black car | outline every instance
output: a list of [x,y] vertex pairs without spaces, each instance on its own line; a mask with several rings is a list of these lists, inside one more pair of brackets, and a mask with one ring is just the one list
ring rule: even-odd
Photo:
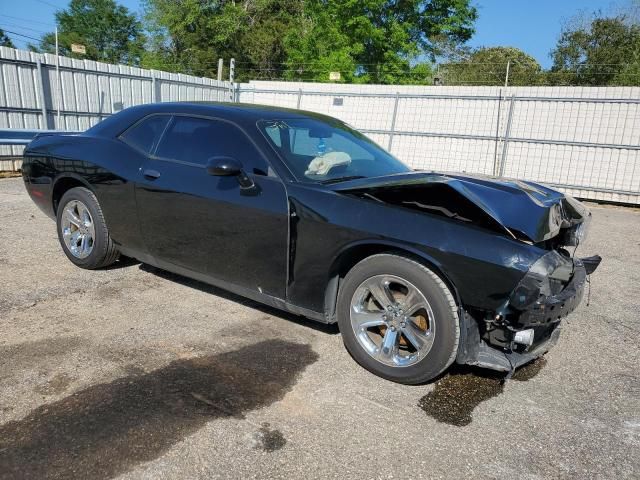
[[590,219],[588,209],[571,197],[532,182],[415,171],[339,120],[313,113],[252,105],[204,103],[164,103],[128,108],[80,134],[40,134],[24,151],[23,182],[34,202],[57,222],[58,238],[67,257],[80,268],[94,269],[111,265],[122,255],[223,288],[249,298],[326,323],[337,322],[348,350],[361,365],[386,379],[411,384],[435,378],[455,361],[508,372],[546,352],[558,337],[561,321],[580,303],[587,275],[597,268],[600,257],[579,260],[566,249],[582,242]]

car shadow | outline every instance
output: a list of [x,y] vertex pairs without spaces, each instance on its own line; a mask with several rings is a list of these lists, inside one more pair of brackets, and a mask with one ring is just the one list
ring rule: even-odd
[[116,270],[122,268],[130,267],[142,263],[138,260],[133,258],[127,257],[121,255],[118,260],[114,263],[110,265],[101,268],[101,270],[105,270],[107,271],[112,270]]
[[205,293],[217,296],[229,301],[243,305],[257,310],[268,315],[276,317],[325,333],[334,335],[340,333],[337,324],[326,324],[309,319],[303,316],[288,312],[260,303],[206,283],[161,269],[147,264],[141,263],[139,268],[143,271],[185,286],[196,289]]
[[[243,419],[249,412],[267,407],[280,400],[294,387],[303,371],[317,360],[318,356],[309,345],[279,340],[266,340],[227,352],[189,359],[180,359],[153,371],[130,375],[85,388],[57,401],[40,406],[23,418],[0,425],[0,479],[109,479],[126,472],[140,464],[154,460],[213,420],[230,418]],[[261,447],[266,453],[283,447],[286,440],[280,431],[263,426],[257,433],[264,438]],[[212,438],[213,443],[224,444],[222,440]]]

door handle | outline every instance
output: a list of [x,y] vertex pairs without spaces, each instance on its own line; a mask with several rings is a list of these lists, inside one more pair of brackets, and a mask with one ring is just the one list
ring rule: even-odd
[[143,176],[148,179],[153,180],[157,179],[161,176],[160,172],[150,169],[148,169],[143,171]]

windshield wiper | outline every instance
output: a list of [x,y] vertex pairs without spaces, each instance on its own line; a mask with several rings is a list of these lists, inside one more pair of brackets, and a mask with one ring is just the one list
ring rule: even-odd
[[350,176],[346,176],[330,179],[320,182],[322,184],[330,184],[342,182],[352,180],[364,178],[366,178],[365,176],[361,175],[354,175]]

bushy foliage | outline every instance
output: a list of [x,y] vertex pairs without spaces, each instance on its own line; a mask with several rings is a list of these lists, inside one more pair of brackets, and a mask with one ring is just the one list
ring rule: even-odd
[[[614,12],[579,15],[565,26],[552,53],[553,67],[545,72],[535,59],[517,48],[503,46],[473,49],[464,44],[473,36],[477,12],[472,0],[143,0],[144,12],[141,19],[114,0],[71,0],[67,8],[56,12],[61,55],[140,66],[201,76],[216,77],[219,57],[225,59],[224,78],[228,78],[228,60],[236,58],[236,80],[243,81],[258,79],[329,81],[329,72],[340,72],[340,82],[395,84],[504,85],[509,65],[508,85],[640,85],[640,0]],[[54,53],[55,35],[49,32],[33,50]],[[70,46],[75,43],[86,46],[86,54],[73,53]],[[12,46],[11,40],[0,29],[0,45]]]
[[[119,5],[113,0],[71,0],[67,8],[56,12],[55,16],[58,27],[59,51],[61,55],[77,58],[83,58],[110,63],[119,63],[133,65],[139,65],[145,42],[142,23],[126,7]],[[44,35],[39,46],[30,45],[33,50],[51,53],[55,53],[55,33],[49,33]],[[71,44],[80,44],[85,46],[87,54],[79,54],[71,51]]]
[[477,13],[469,0],[240,0],[235,1],[193,0],[147,0],[145,11],[152,35],[151,49],[144,57],[144,64],[158,68],[164,65],[198,75],[213,75],[218,57],[234,57],[237,61],[239,78],[277,78],[327,81],[330,71],[340,71],[344,82],[424,83],[431,74],[426,61],[434,59],[437,42],[443,40],[461,43],[471,38]]
[[15,48],[13,43],[11,40],[5,33],[1,28],[0,31],[0,46]]
[[636,19],[624,14],[611,17],[603,17],[597,16],[589,22],[565,28],[552,55],[553,65],[549,74],[550,83],[559,84],[602,86],[613,85],[640,85],[640,26]]
[[504,85],[508,67],[508,85],[513,86],[536,85],[544,82],[542,67],[535,59],[521,50],[513,47],[493,47],[489,48],[481,48],[471,52],[466,61],[447,63],[440,66],[439,77],[444,84],[459,85],[478,85],[482,86],[499,85]]

